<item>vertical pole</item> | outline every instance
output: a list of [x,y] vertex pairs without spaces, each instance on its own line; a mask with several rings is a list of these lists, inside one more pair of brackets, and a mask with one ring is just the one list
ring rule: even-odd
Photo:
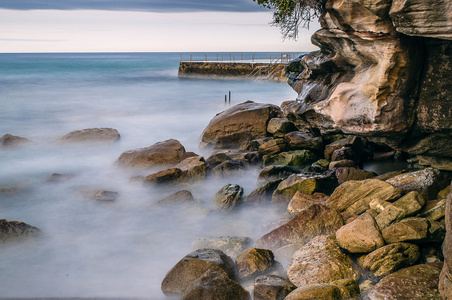
[[182,52],[181,55],[180,61],[182,62]]
[[229,105],[231,102],[231,91],[229,91]]
[[190,54],[190,62],[192,62],[192,54]]
[[223,53],[221,57],[222,57],[222,62],[224,62],[223,55]]
[[227,104],[227,95],[225,95],[225,104]]
[[205,54],[205,61],[207,64],[207,54]]
[[232,54],[230,54],[230,61],[232,61]]
[[235,55],[233,55],[233,62],[235,62]]

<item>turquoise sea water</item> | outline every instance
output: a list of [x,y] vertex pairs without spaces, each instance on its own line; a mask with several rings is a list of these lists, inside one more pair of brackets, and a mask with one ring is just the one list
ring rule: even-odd
[[[252,170],[240,177],[214,180],[192,187],[192,192],[199,203],[198,207],[188,210],[152,207],[153,203],[173,191],[146,187],[128,182],[133,173],[116,168],[112,163],[126,150],[149,146],[156,142],[172,138],[178,139],[187,150],[203,154],[198,148],[198,138],[212,117],[229,106],[224,103],[224,95],[232,91],[232,105],[248,100],[277,104],[294,99],[297,95],[287,84],[261,81],[180,79],[176,76],[181,53],[84,53],[80,54],[0,54],[0,136],[7,133],[28,138],[34,141],[27,146],[11,150],[0,150],[0,187],[17,186],[26,188],[23,192],[13,195],[0,195],[0,219],[23,221],[40,228],[44,235],[34,242],[0,248],[0,297],[144,297],[163,300],[160,285],[166,272],[180,259],[191,251],[191,242],[197,237],[227,235],[244,235],[256,238],[265,233],[264,225],[276,216],[268,207],[259,207],[227,215],[210,214],[212,197],[226,183],[240,183],[248,194],[254,188],[258,170]],[[120,142],[105,146],[69,146],[60,144],[55,140],[70,131],[95,127],[113,127],[121,133]],[[79,191],[89,188],[118,191],[119,197],[113,205],[102,205],[80,196]],[[49,184],[44,180],[53,173],[74,174],[74,179],[58,184]],[[258,53],[257,58],[267,58],[269,53]]]

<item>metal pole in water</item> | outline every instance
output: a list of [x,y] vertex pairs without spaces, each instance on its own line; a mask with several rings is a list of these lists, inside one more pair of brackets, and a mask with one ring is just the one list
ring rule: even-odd
[[225,95],[225,104],[227,104],[227,95]]
[[229,91],[229,103],[231,103],[231,91]]

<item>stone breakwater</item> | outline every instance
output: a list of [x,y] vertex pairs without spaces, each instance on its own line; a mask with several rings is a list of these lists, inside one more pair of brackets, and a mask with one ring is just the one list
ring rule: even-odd
[[[182,258],[162,279],[161,289],[168,296],[176,295],[183,299],[251,299],[251,294],[257,299],[442,299],[450,296],[450,201],[450,184],[452,177],[450,172],[416,164],[409,153],[395,150],[384,144],[377,144],[364,137],[339,134],[320,134],[290,121],[279,106],[248,101],[232,107],[216,115],[202,133],[199,147],[211,153],[205,157],[187,151],[179,141],[171,139],[146,147],[127,151],[120,155],[115,163],[117,167],[136,173],[130,180],[148,186],[172,187],[177,192],[156,202],[154,206],[200,207],[191,190],[193,184],[199,184],[211,177],[227,178],[246,169],[259,169],[258,187],[247,195],[238,184],[226,184],[211,200],[216,213],[227,214],[264,205],[273,205],[280,213],[280,221],[265,225],[269,232],[254,240],[245,236],[208,236],[193,241],[193,251]],[[38,229],[23,223],[2,220],[0,243],[39,238]],[[64,136],[63,142],[86,143],[100,142],[111,143],[119,138],[117,131],[103,128],[77,131]],[[399,160],[407,161],[407,167],[380,174],[361,169],[366,162],[389,162]],[[85,196],[97,201],[114,203],[117,195],[115,191],[92,190],[83,192]],[[27,147],[32,141],[23,144],[23,138],[7,136],[9,142],[3,151],[13,151],[14,147]],[[73,179],[66,174],[55,174],[48,178],[48,182]],[[77,136],[72,142],[67,136]],[[83,133],[83,140],[77,137]],[[15,193],[9,189],[3,192]]]

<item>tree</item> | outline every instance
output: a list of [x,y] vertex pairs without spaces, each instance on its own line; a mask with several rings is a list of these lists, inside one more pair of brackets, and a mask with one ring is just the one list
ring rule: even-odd
[[280,27],[283,38],[296,39],[298,36],[298,31],[300,26],[309,29],[310,22],[319,17],[324,9],[326,0],[252,0],[262,6],[270,9],[274,11],[273,16],[273,25]]

